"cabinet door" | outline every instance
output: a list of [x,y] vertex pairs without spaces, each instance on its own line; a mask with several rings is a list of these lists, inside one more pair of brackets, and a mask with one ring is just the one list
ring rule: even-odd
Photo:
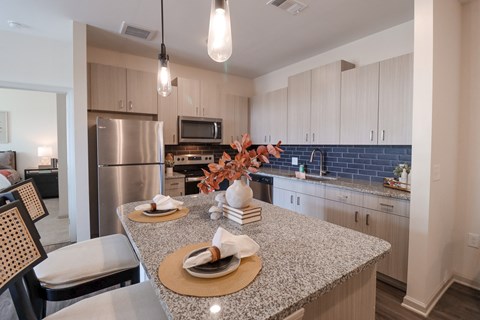
[[158,94],[156,90],[156,75],[153,73],[127,69],[127,111],[129,112],[151,114],[157,114],[157,98]]
[[310,114],[311,92],[311,71],[307,71],[288,78],[288,117],[287,124],[288,144],[306,144],[310,142]]
[[283,189],[273,187],[273,204],[275,205],[289,210],[296,211],[296,205],[295,192]]
[[230,94],[223,94],[222,97],[222,107],[223,105],[222,112],[223,126],[222,128],[223,144],[231,144],[235,139],[235,96]]
[[267,126],[269,129],[268,136],[265,143],[275,144],[279,141],[282,141],[283,143],[287,143],[287,133],[285,129],[287,126],[287,88],[282,88],[269,93],[268,98],[267,105],[268,107],[266,116],[264,117],[264,121],[263,125],[270,124]]
[[300,193],[296,193],[296,204],[298,212],[304,215],[318,218],[325,221],[324,204],[325,199],[317,197]]
[[311,143],[316,144],[339,144],[340,140],[340,110],[341,88],[341,71],[353,68],[354,65],[345,61],[338,61],[312,70],[311,99]]
[[385,274],[393,278],[406,283],[407,279],[408,257],[409,229],[409,219],[406,217],[365,209],[365,232],[371,235],[382,239],[389,242],[391,245],[391,253],[379,263],[377,271]]
[[412,143],[412,117],[413,95],[413,53],[380,62],[379,103],[379,144],[394,145],[408,145]]
[[200,116],[200,81],[198,80],[181,78],[177,78],[176,81],[178,88],[178,114],[184,116]]
[[325,209],[325,220],[332,223],[348,228],[362,232],[363,232],[363,209],[360,207],[354,206],[339,202],[324,199]]
[[166,144],[173,145],[178,144],[177,135],[178,134],[177,129],[178,125],[177,116],[177,97],[178,91],[177,87],[172,87],[172,93],[167,97],[158,96],[158,120],[164,122],[164,143]]
[[249,111],[248,98],[241,96],[235,96],[234,103],[235,116],[234,117],[235,139],[240,141],[244,133],[248,133],[249,123]]
[[111,66],[92,63],[90,66],[90,97],[91,109],[96,110],[126,112],[126,69],[118,67]]
[[343,144],[377,144],[378,108],[378,91],[379,63],[364,66],[342,72],[341,101],[341,129],[340,142]]
[[220,101],[220,89],[217,84],[204,81],[201,82],[200,101],[200,112],[199,116],[213,118],[221,118]]
[[270,122],[268,118],[268,101],[269,93],[265,94],[262,94],[255,96],[250,99],[251,103],[250,110],[250,133],[253,144],[263,144],[267,143],[268,135],[269,134]]

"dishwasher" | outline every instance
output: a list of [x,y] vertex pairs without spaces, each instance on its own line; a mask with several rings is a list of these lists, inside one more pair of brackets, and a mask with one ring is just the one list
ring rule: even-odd
[[251,179],[253,179],[248,182],[253,192],[253,198],[269,203],[273,203],[273,177],[256,174],[250,174]]

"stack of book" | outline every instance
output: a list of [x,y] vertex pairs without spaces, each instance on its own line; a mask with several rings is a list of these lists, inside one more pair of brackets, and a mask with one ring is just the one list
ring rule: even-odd
[[240,224],[245,224],[253,222],[260,221],[261,219],[261,207],[249,205],[248,207],[237,209],[239,208],[234,208],[224,204],[223,207],[223,215],[229,219]]

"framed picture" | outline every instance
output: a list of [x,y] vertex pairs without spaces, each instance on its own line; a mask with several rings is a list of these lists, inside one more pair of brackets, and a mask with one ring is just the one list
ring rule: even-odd
[[0,144],[5,144],[9,142],[8,135],[8,112],[6,111],[0,111]]

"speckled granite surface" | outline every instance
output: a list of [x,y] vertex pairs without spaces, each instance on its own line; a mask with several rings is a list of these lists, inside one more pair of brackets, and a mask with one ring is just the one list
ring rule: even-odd
[[259,174],[276,177],[275,176],[293,179],[293,180],[305,182],[310,183],[323,184],[329,186],[338,187],[352,190],[367,193],[383,196],[395,198],[405,200],[410,200],[410,193],[403,191],[384,187],[381,183],[370,182],[361,180],[355,180],[340,178],[333,180],[318,181],[314,180],[301,180],[294,177],[295,172],[276,169],[266,168],[260,170]]
[[[241,226],[225,218],[215,221],[210,220],[208,212],[209,207],[214,204],[214,194],[179,197],[175,198],[184,202],[191,212],[185,218],[168,222],[151,224],[131,222],[126,216],[140,201],[118,207],[118,215],[138,255],[154,284],[156,292],[170,319],[281,319],[327,292],[350,277],[358,273],[382,259],[391,248],[388,242],[314,218],[305,216],[262,202],[254,200],[254,204],[262,206],[262,221]],[[157,275],[158,266],[167,255],[186,245],[211,240],[219,225],[223,227],[234,234],[246,234],[255,240],[260,246],[259,254],[263,262],[263,268],[253,283],[239,292],[226,296],[215,298],[198,298],[178,295],[163,286],[159,281]],[[214,304],[222,307],[218,313],[211,313],[210,309]]]
[[171,176],[165,175],[165,179],[170,179],[181,178],[185,178],[185,175],[177,172],[173,172],[173,174]]

